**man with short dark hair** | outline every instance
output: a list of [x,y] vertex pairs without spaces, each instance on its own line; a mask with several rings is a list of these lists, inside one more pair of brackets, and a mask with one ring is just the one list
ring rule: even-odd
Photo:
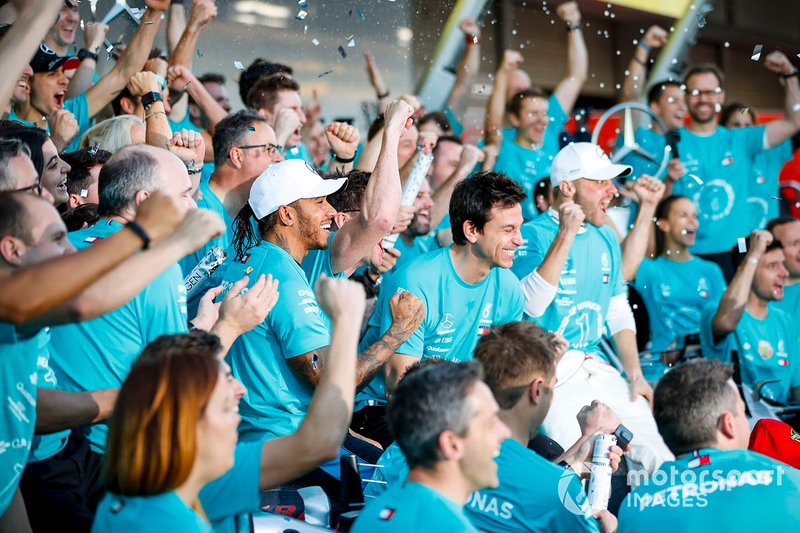
[[731,250],[732,263],[736,269],[736,274],[717,305],[709,304],[703,310],[701,317],[701,341],[704,357],[730,362],[734,350],[738,355],[742,383],[753,390],[759,381],[777,380],[762,387],[762,395],[776,402],[800,401],[800,342],[797,335],[796,318],[768,303],[784,299],[784,286],[788,273],[784,265],[785,257],[782,245],[769,232],[755,230],[744,242],[747,252],[743,253],[738,245]]
[[[785,141],[800,130],[800,83],[797,78],[797,70],[783,52],[774,51],[765,57],[764,64],[771,72],[778,74],[785,87],[785,118],[775,120],[765,125],[730,130],[719,125],[717,114],[725,100],[725,80],[718,67],[706,64],[691,67],[685,75],[687,105],[690,118],[688,126],[680,130],[679,153],[688,174],[675,183],[672,194],[689,197],[695,202],[701,223],[693,253],[720,265],[728,283],[732,279],[734,272],[728,251],[736,243],[736,239],[747,236],[756,224],[748,215],[747,200],[752,181],[756,180],[753,170],[754,156]],[[777,190],[770,193],[777,196]]]
[[362,510],[353,528],[354,533],[402,531],[442,531],[477,532],[465,516],[462,508],[473,491],[498,485],[497,468],[493,459],[499,452],[501,442],[511,434],[499,417],[499,409],[488,387],[482,380],[483,375],[480,364],[474,361],[433,365],[417,370],[402,380],[395,391],[387,411],[389,423],[410,468],[408,480],[373,500]]
[[653,533],[720,531],[776,531],[800,521],[800,512],[796,504],[800,495],[800,472],[766,456],[746,450],[750,431],[744,404],[733,381],[731,367],[714,360],[696,360],[677,366],[661,378],[655,391],[654,414],[660,432],[677,459],[662,465],[659,471],[632,491],[620,508],[618,533],[648,532]]
[[307,149],[301,138],[300,130],[306,123],[307,118],[304,111],[299,91],[300,87],[297,81],[290,76],[283,74],[277,74],[272,76],[260,78],[249,91],[246,101],[247,107],[264,117],[275,131],[279,145],[286,147],[285,155],[287,159],[298,158],[305,160],[308,164],[313,164]]
[[419,359],[435,356],[454,361],[471,359],[477,341],[490,327],[521,319],[524,304],[518,281],[508,270],[512,264],[515,250],[521,243],[520,229],[522,219],[520,203],[526,198],[520,186],[504,175],[487,172],[471,176],[457,185],[450,202],[450,208],[454,245],[427,253],[407,263],[394,274],[382,290],[376,310],[369,322],[368,330],[362,342],[367,343],[379,336],[392,323],[388,305],[393,294],[411,292],[423,300],[426,310],[425,319],[409,340],[399,347],[387,366],[384,375],[379,374],[364,393],[383,406],[409,365]]
[[84,148],[77,151],[63,154],[62,159],[71,167],[66,176],[66,188],[69,195],[68,208],[74,208],[86,204],[95,204],[99,203],[98,190],[98,179],[101,168],[110,158],[112,154],[104,150],[97,150]]
[[790,317],[800,316],[800,220],[790,217],[781,217],[770,221],[766,228],[782,246],[785,258],[785,267],[788,272],[788,276],[784,283],[784,296],[782,300],[775,300],[770,303],[770,307],[780,309]]

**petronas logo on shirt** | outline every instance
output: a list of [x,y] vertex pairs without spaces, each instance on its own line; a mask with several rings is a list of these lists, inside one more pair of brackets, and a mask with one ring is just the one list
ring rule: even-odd
[[389,521],[394,515],[396,511],[392,508],[386,507],[381,510],[379,514],[379,518],[384,521]]
[[765,360],[769,359],[773,356],[774,352],[773,348],[769,342],[765,340],[760,340],[758,344],[758,352],[761,357]]

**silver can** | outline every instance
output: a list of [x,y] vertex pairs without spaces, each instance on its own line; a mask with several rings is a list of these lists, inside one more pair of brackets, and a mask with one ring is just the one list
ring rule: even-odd
[[593,513],[598,511],[607,509],[610,496],[612,470],[610,460],[608,456],[610,447],[617,443],[617,439],[615,435],[611,434],[602,434],[595,437],[592,459],[591,476],[589,485],[588,498]]

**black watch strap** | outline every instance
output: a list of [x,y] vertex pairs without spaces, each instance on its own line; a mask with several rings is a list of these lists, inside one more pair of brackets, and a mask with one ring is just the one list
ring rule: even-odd
[[77,55],[78,59],[82,61],[86,59],[93,59],[96,63],[98,60],[98,54],[83,48],[79,50]]
[[141,102],[143,106],[146,110],[151,106],[152,106],[154,102],[158,101],[162,101],[162,95],[158,92],[148,92],[141,97]]

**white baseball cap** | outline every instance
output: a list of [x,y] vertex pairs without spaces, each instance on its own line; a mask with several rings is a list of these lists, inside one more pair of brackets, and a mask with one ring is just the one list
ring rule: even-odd
[[324,179],[307,163],[301,159],[292,159],[276,163],[268,167],[254,182],[251,188],[248,201],[257,219],[261,219],[278,210],[280,206],[289,204],[299,199],[314,198],[327,196],[339,190],[347,184],[347,178],[331,179]]
[[586,142],[578,143],[571,143],[560,150],[553,160],[550,175],[551,184],[556,187],[563,182],[573,181],[582,178],[598,181],[604,181],[631,174],[632,167],[627,165],[613,164],[600,146]]

